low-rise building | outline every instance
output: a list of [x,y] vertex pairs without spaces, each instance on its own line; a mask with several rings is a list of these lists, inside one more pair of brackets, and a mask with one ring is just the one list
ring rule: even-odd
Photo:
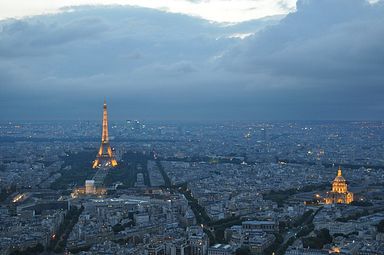
[[278,232],[278,224],[274,221],[243,221],[242,224],[243,231],[247,232],[256,230],[260,230],[265,232],[270,233]]
[[233,247],[231,245],[227,244],[217,244],[208,248],[208,255],[230,255],[234,254]]

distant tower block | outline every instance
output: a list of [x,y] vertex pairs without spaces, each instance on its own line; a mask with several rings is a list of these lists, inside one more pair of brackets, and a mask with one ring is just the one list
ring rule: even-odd
[[93,168],[106,167],[113,167],[117,166],[117,162],[113,155],[112,150],[109,143],[108,130],[108,124],[107,107],[106,103],[104,100],[103,113],[102,134],[102,140],[101,145],[95,160],[93,163]]

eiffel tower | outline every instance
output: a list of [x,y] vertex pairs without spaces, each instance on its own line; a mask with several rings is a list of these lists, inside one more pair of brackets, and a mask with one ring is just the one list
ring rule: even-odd
[[102,134],[102,140],[101,145],[95,160],[92,167],[95,168],[101,168],[99,167],[106,168],[113,167],[117,166],[117,162],[114,156],[113,155],[112,150],[109,143],[108,130],[108,123],[107,106],[106,102],[104,99],[103,113]]

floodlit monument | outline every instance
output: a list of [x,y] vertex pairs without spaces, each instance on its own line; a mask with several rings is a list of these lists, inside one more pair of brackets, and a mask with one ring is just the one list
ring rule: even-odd
[[111,148],[109,143],[108,128],[108,123],[107,106],[105,101],[104,100],[103,113],[102,134],[102,140],[101,145],[95,160],[93,163],[93,168],[108,167],[113,167],[117,166],[117,162],[114,156]]
[[86,180],[85,182],[85,186],[75,188],[71,194],[72,198],[76,198],[82,196],[103,196],[107,194],[107,192],[106,188],[102,187],[96,187],[95,182],[94,180]]
[[342,172],[341,167],[339,167],[337,175],[334,180],[332,184],[332,190],[331,192],[327,192],[327,196],[325,198],[325,203],[328,204],[337,204],[335,203],[342,204],[348,204],[352,202],[353,200],[353,193],[348,191],[348,186],[345,179],[342,175]]
[[85,193],[88,194],[95,194],[96,189],[95,185],[95,181],[93,180],[86,180],[85,183]]

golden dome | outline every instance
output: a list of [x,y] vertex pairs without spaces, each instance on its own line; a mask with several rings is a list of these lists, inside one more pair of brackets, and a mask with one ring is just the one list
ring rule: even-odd
[[339,165],[338,173],[334,180],[334,182],[346,182],[345,178],[342,176],[342,171],[340,166]]
[[326,204],[344,203],[347,204],[351,203],[353,200],[353,194],[352,192],[348,192],[348,186],[346,182],[346,181],[342,175],[342,172],[341,167],[339,167],[337,175],[334,180],[332,184],[332,190],[331,192],[327,192],[327,196],[325,199]]

